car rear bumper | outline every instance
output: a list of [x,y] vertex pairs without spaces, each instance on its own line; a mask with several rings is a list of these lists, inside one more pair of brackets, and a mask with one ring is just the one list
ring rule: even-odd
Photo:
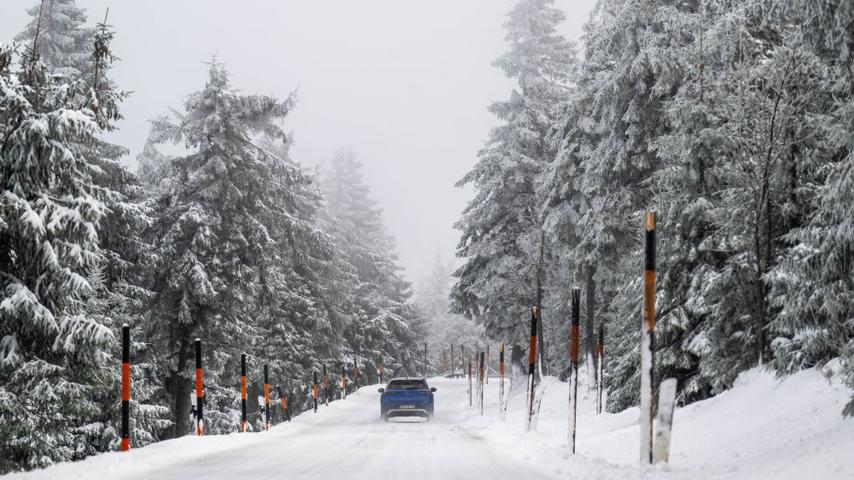
[[411,417],[415,416],[428,417],[432,416],[432,411],[425,408],[415,408],[413,409],[390,409],[385,412],[385,415],[389,417]]

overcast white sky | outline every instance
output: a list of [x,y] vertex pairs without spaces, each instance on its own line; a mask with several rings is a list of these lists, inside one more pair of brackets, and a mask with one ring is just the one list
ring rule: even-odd
[[[234,85],[248,93],[266,93],[283,97],[298,87],[299,103],[288,124],[294,134],[293,159],[308,165],[322,162],[338,148],[352,148],[364,165],[365,178],[384,213],[389,231],[397,240],[401,261],[413,282],[430,271],[437,250],[447,259],[453,255],[459,235],[452,227],[472,193],[454,187],[454,183],[474,164],[477,152],[496,120],[485,110],[491,101],[506,97],[513,85],[490,63],[506,49],[502,25],[513,0],[343,0],[337,1],[297,0],[78,0],[77,4],[88,9],[91,24],[102,18],[109,5],[111,23],[118,33],[113,48],[122,59],[112,72],[121,89],[134,91],[123,107],[125,118],[113,140],[132,150],[126,164],[136,170],[135,155],[142,147],[148,131],[148,120],[172,107],[180,108],[186,95],[205,86],[206,62],[214,52],[228,65]],[[29,19],[25,12],[37,0],[0,0],[0,42],[9,43]],[[561,30],[568,38],[578,40],[594,0],[556,0],[568,17]]]

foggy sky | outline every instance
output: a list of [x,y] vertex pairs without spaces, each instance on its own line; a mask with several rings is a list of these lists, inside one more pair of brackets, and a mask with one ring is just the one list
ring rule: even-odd
[[[234,85],[245,93],[273,94],[281,98],[298,89],[298,105],[286,125],[293,133],[292,159],[309,166],[323,162],[337,149],[352,148],[364,166],[363,175],[383,212],[388,231],[396,238],[402,264],[412,282],[429,272],[437,250],[446,259],[453,256],[459,235],[452,227],[472,193],[453,186],[476,161],[476,154],[497,120],[485,110],[491,101],[506,98],[513,84],[490,63],[506,49],[502,25],[512,0],[343,0],[339,1],[223,0],[77,0],[79,6],[87,8],[91,24],[101,20],[110,6],[109,22],[118,33],[112,47],[121,59],[112,72],[120,88],[134,92],[122,107],[125,118],[111,140],[132,150],[125,162],[135,172],[137,156],[148,134],[148,121],[169,108],[181,108],[185,96],[205,86],[207,63],[214,52],[226,64]],[[36,0],[0,0],[0,42],[9,43],[30,18],[25,12]],[[557,4],[568,16],[561,33],[577,41],[594,0],[557,0]]]

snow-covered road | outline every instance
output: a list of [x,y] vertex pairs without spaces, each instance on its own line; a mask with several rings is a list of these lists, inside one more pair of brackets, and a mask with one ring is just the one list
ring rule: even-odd
[[496,451],[496,445],[477,433],[462,426],[466,418],[474,413],[468,408],[467,381],[436,379],[430,382],[436,388],[436,415],[432,422],[415,419],[400,419],[385,423],[379,418],[379,395],[374,387],[366,387],[344,400],[320,407],[317,415],[307,411],[293,422],[275,427],[269,432],[242,435],[260,438],[224,452],[220,451],[162,466],[127,478],[175,480],[202,479],[268,479],[299,478],[348,479],[382,478],[431,479],[513,478],[551,478],[548,473],[509,458],[504,451]]
[[677,409],[674,422],[674,442],[670,465],[638,466],[638,408],[631,408],[617,414],[593,414],[593,395],[583,385],[579,387],[578,454],[570,456],[566,447],[568,385],[548,376],[537,392],[543,400],[537,432],[525,433],[525,387],[514,389],[505,421],[498,420],[498,382],[493,378],[486,389],[485,416],[469,406],[465,380],[430,379],[431,385],[438,387],[434,422],[381,422],[377,386],[365,387],[347,398],[319,408],[319,413],[307,412],[266,432],[197,437],[188,436],[122,452],[112,452],[41,470],[2,477],[9,480],[276,479],[515,479],[542,479],[607,480],[618,479],[663,480],[850,479],[854,477],[854,419],[845,419],[840,414],[851,393],[837,379],[829,380],[824,372],[810,369],[778,381],[771,373],[755,369],[741,375],[734,388],[714,398]]

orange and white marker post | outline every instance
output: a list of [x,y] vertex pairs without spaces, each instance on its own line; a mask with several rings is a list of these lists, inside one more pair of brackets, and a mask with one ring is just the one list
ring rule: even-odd
[[264,384],[264,418],[265,430],[269,430],[270,426],[270,406],[269,383],[269,369],[267,364],[264,364],[263,368]]
[[122,327],[122,378],[121,401],[121,436],[120,451],[128,451],[130,447],[129,424],[130,383],[130,363],[129,359],[130,347],[130,326],[125,323]]
[[578,377],[580,310],[580,290],[577,288],[573,288],[571,294],[571,321],[570,344],[570,363],[569,408],[569,424],[567,434],[567,444],[571,453],[575,454],[576,429],[576,425],[578,398]]
[[656,310],[655,300],[656,294],[656,240],[655,231],[656,225],[654,212],[647,212],[645,219],[645,265],[643,281],[643,317],[641,325],[641,393],[640,397],[641,405],[641,416],[640,433],[641,437],[640,460],[642,464],[652,463],[653,437],[653,386]]
[[203,381],[202,358],[202,353],[201,340],[197,337],[195,340],[195,350],[196,370],[195,374],[196,380],[195,384],[196,394],[196,433],[198,437],[204,435],[203,395]]
[[245,353],[241,355],[241,432],[246,432],[247,410],[247,367],[246,362],[247,356]]

